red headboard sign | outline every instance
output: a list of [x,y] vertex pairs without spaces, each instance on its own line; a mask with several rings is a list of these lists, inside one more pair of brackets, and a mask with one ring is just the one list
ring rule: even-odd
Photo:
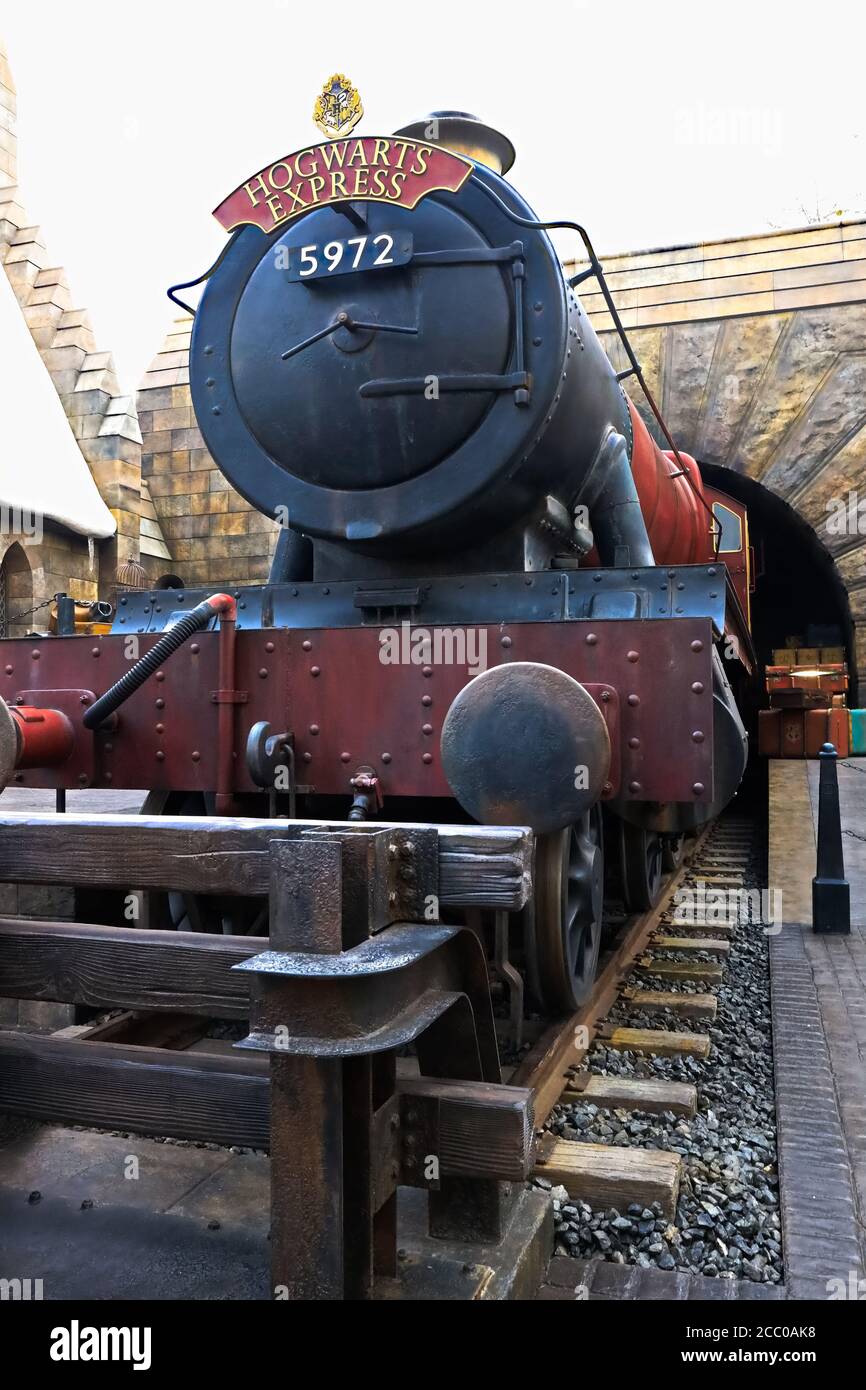
[[315,145],[280,159],[258,172],[226,198],[214,211],[214,216],[228,232],[241,225],[256,225],[266,232],[313,208],[343,201],[361,200],[392,203],[412,210],[425,195],[437,190],[458,191],[474,168],[470,160],[437,146],[405,138],[364,136],[347,138]]

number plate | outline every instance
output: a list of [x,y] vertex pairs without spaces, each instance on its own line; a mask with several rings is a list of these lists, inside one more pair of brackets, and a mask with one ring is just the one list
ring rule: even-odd
[[286,268],[290,281],[302,281],[342,274],[404,265],[411,260],[413,253],[413,235],[402,231],[361,235],[298,247],[281,248],[283,254],[288,254],[289,262]]

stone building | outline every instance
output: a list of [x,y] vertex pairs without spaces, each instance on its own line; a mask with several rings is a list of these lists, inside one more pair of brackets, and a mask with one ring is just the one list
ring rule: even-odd
[[0,45],[0,264],[0,349],[4,358],[0,385],[0,630],[12,635],[46,629],[49,599],[59,591],[87,600],[112,596],[119,566],[139,563],[154,580],[165,570],[170,557],[155,510],[141,475],[141,437],[133,399],[120,393],[110,352],[102,351],[86,311],[78,309],[65,274],[51,259],[39,229],[31,223],[17,181],[16,93],[6,51]]

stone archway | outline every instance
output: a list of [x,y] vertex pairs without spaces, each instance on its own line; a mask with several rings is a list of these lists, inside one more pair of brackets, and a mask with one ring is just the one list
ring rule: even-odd
[[33,579],[31,566],[24,547],[19,541],[12,541],[7,547],[0,564],[0,636],[12,637],[24,635],[30,630],[29,612],[33,604]]

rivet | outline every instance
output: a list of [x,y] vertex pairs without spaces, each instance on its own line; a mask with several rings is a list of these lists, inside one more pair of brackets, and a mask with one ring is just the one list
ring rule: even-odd
[[593,633],[588,633],[586,636],[585,641],[587,645],[596,645],[598,641],[597,634]]
[[388,764],[392,761],[392,755],[386,752],[381,755],[381,760],[383,763]]
[[165,677],[165,673],[162,671],[158,671],[155,676],[155,680],[158,682],[164,681]]
[[110,771],[106,771],[103,775],[105,781],[110,783],[113,779],[113,775]]
[[302,650],[309,652],[312,648],[312,643],[308,640],[304,640],[302,644]]
[[215,385],[215,379],[211,377],[206,380],[206,386],[212,389]]
[[258,674],[259,678],[264,679],[269,675],[268,668],[263,667],[259,669]]
[[641,786],[640,782],[636,781],[629,782],[629,791],[632,793],[637,793],[641,790]]
[[38,660],[40,657],[40,652],[38,649],[34,649],[31,653],[32,660]]
[[703,693],[704,689],[704,685],[701,681],[697,681],[692,683],[691,688],[692,692],[698,694]]
[[636,737],[631,737],[628,742],[628,746],[632,749],[636,749],[640,747],[640,739]]
[[318,735],[320,731],[320,726],[317,724],[311,724],[309,727],[309,733],[314,736]]
[[92,649],[92,657],[99,657],[101,655],[99,646]]
[[23,781],[23,775],[20,771],[15,774],[14,780],[19,783]]
[[156,753],[156,760],[161,761],[165,760],[165,752],[159,749]]
[[199,761],[201,756],[199,750],[193,750],[191,756],[193,761]]
[[305,751],[303,755],[303,761],[308,764],[312,759],[312,755],[309,751]]
[[429,753],[424,753],[422,756],[422,761],[426,764],[432,763],[433,759],[433,755]]
[[106,753],[111,753],[113,750],[113,744],[110,742],[106,742],[103,747],[103,751]]
[[212,409],[212,414],[215,416],[219,416],[221,413],[221,408],[218,406],[214,406]]
[[611,698],[611,692],[607,690],[603,690],[600,695],[601,701],[605,703],[609,702]]
[[155,732],[161,735],[164,731],[164,723],[157,723],[155,726]]
[[212,345],[206,345],[204,349],[204,355],[212,355],[214,350]]
[[428,693],[422,696],[421,702],[423,706],[428,707],[433,704],[432,697]]
[[196,656],[200,651],[200,643],[192,643],[190,647],[190,652]]
[[638,652],[632,650],[627,653],[627,660],[632,663],[638,662],[639,656]]
[[432,667],[426,666],[422,668],[422,672],[423,676],[427,677],[431,677],[433,673]]
[[350,753],[345,751],[340,754],[341,762],[346,763],[350,761]]
[[640,697],[636,694],[629,694],[627,698],[627,703],[633,707],[639,705],[640,701]]
[[158,710],[164,708],[165,704],[165,700],[161,697],[156,699],[155,706]]
[[603,794],[608,795],[612,790],[612,784],[607,780],[603,785],[602,790]]
[[703,642],[698,639],[694,639],[691,644],[691,650],[697,653],[703,651]]
[[265,644],[265,649],[266,653],[271,653],[275,650],[275,646],[273,642],[270,641]]
[[512,645],[512,637],[505,635],[500,640],[500,645],[504,648],[510,648]]
[[692,740],[696,743],[703,743],[705,736],[702,730],[695,730],[692,734]]
[[9,675],[13,674],[14,668],[12,665],[6,665],[5,670],[5,674]]
[[712,566],[708,568],[707,572],[709,576],[714,576],[717,572],[716,567]]
[[422,727],[422,733],[429,736],[433,731],[433,726],[426,722]]
[[320,676],[320,666],[315,665],[310,668],[310,672],[311,676],[316,677]]
[[700,782],[695,782],[692,789],[695,795],[701,795],[704,791],[704,784]]

